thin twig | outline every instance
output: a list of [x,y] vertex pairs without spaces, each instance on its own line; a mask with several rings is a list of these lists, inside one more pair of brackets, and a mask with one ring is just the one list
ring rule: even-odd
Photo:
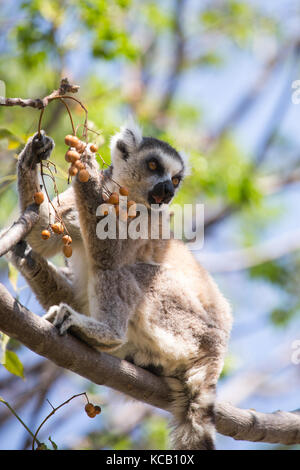
[[37,437],[38,434],[40,430],[47,420],[59,409],[68,403],[75,398],[80,396],[85,395],[86,398],[88,403],[89,403],[89,401],[86,392],[84,392],[74,395],[70,398],[55,408],[50,404],[51,405],[53,409],[46,417],[39,426],[34,435],[33,434],[32,450],[35,450],[34,447],[35,442],[38,442]]

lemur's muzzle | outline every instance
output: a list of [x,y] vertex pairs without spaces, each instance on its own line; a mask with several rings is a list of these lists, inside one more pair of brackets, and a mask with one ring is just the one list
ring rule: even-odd
[[171,180],[167,180],[156,184],[153,188],[149,193],[148,198],[149,203],[152,204],[168,204],[171,200],[173,198],[174,194],[175,193],[173,184]]

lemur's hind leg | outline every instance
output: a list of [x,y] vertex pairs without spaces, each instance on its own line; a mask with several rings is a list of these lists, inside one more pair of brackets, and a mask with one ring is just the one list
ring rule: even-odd
[[109,322],[101,321],[95,319],[79,313],[66,303],[61,303],[58,305],[53,305],[43,317],[50,322],[57,328],[60,335],[64,335],[68,331],[69,331],[89,345],[104,351],[112,351],[120,346],[125,341],[124,329],[118,327],[114,328]]
[[21,241],[5,256],[21,273],[24,277],[36,296],[40,304],[46,309],[59,302],[67,302],[74,308],[79,308],[78,301],[76,301],[75,293],[72,285],[65,275],[60,272],[53,264],[49,262],[37,253],[33,251],[25,241]]

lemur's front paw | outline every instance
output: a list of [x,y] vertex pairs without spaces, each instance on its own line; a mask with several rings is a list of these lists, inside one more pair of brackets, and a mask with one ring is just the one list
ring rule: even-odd
[[51,306],[48,312],[42,317],[47,320],[55,326],[58,330],[59,335],[64,335],[72,325],[73,326],[77,325],[77,315],[70,306],[64,303],[61,303],[58,305]]
[[30,255],[32,250],[31,249],[25,240],[22,240],[13,247],[5,256],[8,262],[10,262],[15,266],[20,269],[21,269],[26,262],[30,262],[34,263]]
[[41,130],[40,134],[40,136],[38,132],[33,136],[32,141],[32,148],[35,158],[35,163],[39,163],[43,160],[45,160],[49,158],[52,151],[55,145],[53,139],[46,135],[45,131]]
[[40,163],[44,160],[48,159],[55,145],[53,139],[45,135],[45,131],[41,130],[40,134],[39,136],[38,132],[34,134],[34,136],[30,138],[25,148],[20,156],[20,164],[24,167],[28,167],[33,168],[36,164]]

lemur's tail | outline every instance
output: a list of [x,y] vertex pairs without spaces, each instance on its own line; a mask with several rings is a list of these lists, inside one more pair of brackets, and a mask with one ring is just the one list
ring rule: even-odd
[[188,371],[185,375],[185,380],[182,382],[175,379],[168,378],[168,383],[171,389],[174,398],[172,408],[173,419],[170,436],[172,448],[178,450],[214,450],[215,433],[214,414],[215,392],[215,385],[210,383],[205,380],[206,376],[202,367]]

